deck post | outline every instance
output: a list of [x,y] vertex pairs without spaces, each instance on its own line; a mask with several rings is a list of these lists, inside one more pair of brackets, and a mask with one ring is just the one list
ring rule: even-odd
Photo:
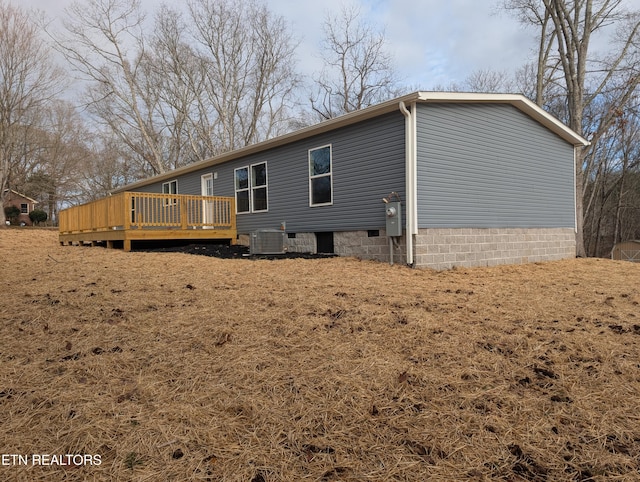
[[123,227],[125,232],[131,229],[132,215],[134,211],[135,206],[132,204],[136,201],[133,201],[133,193],[129,192],[124,192],[124,207],[125,211]]
[[180,209],[181,229],[183,230],[187,230],[188,228],[188,205],[187,198],[183,195],[180,199]]

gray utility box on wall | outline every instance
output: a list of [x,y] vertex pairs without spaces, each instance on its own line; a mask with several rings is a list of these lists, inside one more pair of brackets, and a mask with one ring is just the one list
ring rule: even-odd
[[283,230],[269,229],[263,229],[252,232],[250,236],[250,254],[283,254],[285,251],[285,238],[286,234]]
[[401,202],[389,202],[385,204],[386,212],[386,232],[387,236],[402,236],[402,223]]

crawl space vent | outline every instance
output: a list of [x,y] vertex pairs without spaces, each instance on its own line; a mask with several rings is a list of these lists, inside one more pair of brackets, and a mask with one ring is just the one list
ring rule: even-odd
[[250,238],[250,254],[283,254],[285,251],[285,238],[286,234],[284,231],[272,229],[263,229],[252,232]]

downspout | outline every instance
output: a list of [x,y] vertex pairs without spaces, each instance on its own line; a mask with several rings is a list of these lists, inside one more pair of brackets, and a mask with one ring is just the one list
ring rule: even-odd
[[577,161],[578,151],[581,147],[574,146],[574,151],[573,174],[573,180],[574,202],[574,232],[577,236],[578,228],[578,223],[577,200],[577,196],[578,196],[576,183],[577,181],[577,171],[576,173],[577,165]]
[[415,170],[416,162],[415,135],[415,102],[412,107],[412,112],[407,109],[405,104],[402,100],[399,104],[400,110],[405,117],[405,186],[406,210],[405,214],[406,220],[406,261],[409,266],[414,266],[414,242],[416,206],[416,174]]

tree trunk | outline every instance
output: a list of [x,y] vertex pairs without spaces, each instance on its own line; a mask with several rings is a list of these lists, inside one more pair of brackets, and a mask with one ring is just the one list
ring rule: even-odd
[[618,242],[622,241],[621,236],[621,216],[623,203],[624,193],[625,180],[627,172],[629,161],[628,153],[625,151],[623,159],[623,164],[619,186],[618,197],[616,205],[616,209],[614,230],[614,234],[613,245],[615,246]]

